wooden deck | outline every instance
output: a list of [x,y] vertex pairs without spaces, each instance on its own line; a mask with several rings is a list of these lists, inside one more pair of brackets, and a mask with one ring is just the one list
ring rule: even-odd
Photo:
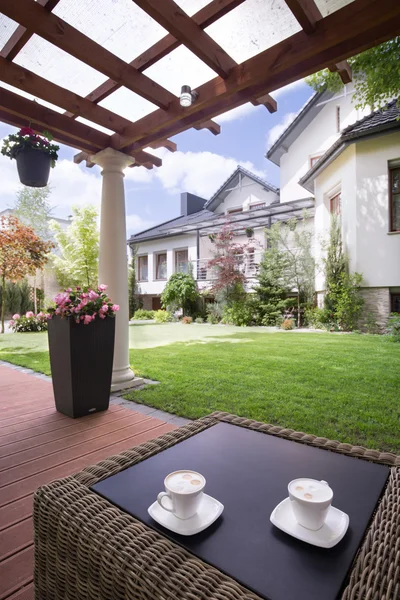
[[73,420],[55,411],[51,382],[0,365],[0,600],[32,600],[34,596],[33,585],[33,553],[32,504],[33,494],[36,488],[55,479],[67,476],[101,460],[172,430],[175,426],[143,414],[113,405],[108,411]]

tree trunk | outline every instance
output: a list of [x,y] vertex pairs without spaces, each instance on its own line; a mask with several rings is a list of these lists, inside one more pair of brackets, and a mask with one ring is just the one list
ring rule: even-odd
[[298,299],[297,305],[298,303],[298,318],[297,327],[300,328],[301,324],[301,319],[300,304],[300,294],[298,291],[297,301]]
[[35,316],[37,313],[37,295],[36,278],[36,274],[35,272],[34,279],[34,310]]
[[1,318],[1,323],[2,327],[1,332],[3,335],[5,332],[5,313],[6,293],[5,277],[3,274],[2,279],[2,297]]

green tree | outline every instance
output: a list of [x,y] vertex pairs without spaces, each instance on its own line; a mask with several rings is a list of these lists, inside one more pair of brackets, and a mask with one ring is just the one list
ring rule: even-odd
[[[21,222],[32,228],[38,237],[45,241],[50,241],[52,237],[49,225],[49,221],[51,217],[52,209],[49,199],[51,192],[50,188],[47,186],[43,188],[34,188],[23,186],[18,191],[15,206],[15,213]],[[34,305],[34,312],[37,313],[37,297],[36,272],[33,277]]]
[[52,221],[49,226],[54,233],[60,252],[60,256],[54,255],[53,260],[56,270],[57,279],[61,287],[86,286],[96,286],[98,281],[99,232],[97,222],[98,210],[93,206],[85,206],[80,208],[75,206],[72,210],[72,221],[66,230],[62,229],[59,223]]
[[[400,94],[400,36],[348,59],[350,65],[352,69],[355,86],[355,96],[356,108],[363,108],[368,106],[376,108],[382,107],[385,103],[393,98],[398,98]],[[338,92],[344,86],[337,72],[331,73],[327,68],[306,78],[306,82],[316,91],[327,89],[333,92]]]
[[287,259],[287,264],[285,276],[291,289],[296,291],[298,319],[298,326],[301,326],[301,306],[303,302],[310,307],[313,302],[315,290],[315,275],[316,263],[313,253],[313,231],[307,227],[308,214],[305,210],[301,221],[295,217],[291,218],[285,223],[281,223],[279,227],[279,246],[286,253]]
[[182,308],[184,316],[197,299],[199,295],[196,283],[191,273],[174,273],[169,279],[161,296],[161,301],[164,308],[170,307],[173,309]]
[[138,305],[137,296],[136,271],[135,273],[136,250],[132,249],[132,256],[130,264],[128,268],[128,281],[129,303],[129,319],[133,318],[134,314],[139,307]]
[[330,292],[332,285],[336,285],[339,281],[342,274],[348,273],[348,260],[343,249],[341,230],[341,222],[339,217],[333,214],[330,229],[328,245],[326,247],[326,256],[323,260],[325,275],[325,284],[326,292],[324,299],[324,306],[331,314],[335,313],[335,306]]
[[280,225],[277,223],[265,231],[266,243],[266,247],[261,260],[257,277],[259,283],[255,289],[258,299],[262,322],[264,325],[275,325],[278,317],[282,314],[286,305],[285,299],[287,298],[289,291],[288,277],[289,259],[287,253],[282,250],[279,243],[280,239]]

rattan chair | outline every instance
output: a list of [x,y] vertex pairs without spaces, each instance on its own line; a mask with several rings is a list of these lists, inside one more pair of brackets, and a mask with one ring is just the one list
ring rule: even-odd
[[34,496],[34,524],[35,558],[34,576],[36,600],[244,600],[255,600],[260,598],[216,569],[203,562],[146,525],[120,510],[90,490],[89,486],[147,458],[221,421],[226,422],[336,452],[391,466],[391,473],[387,487],[354,563],[348,583],[341,600],[400,600],[400,457],[390,453],[383,453],[237,417],[224,413],[217,412],[81,471],[75,475],[39,488]]

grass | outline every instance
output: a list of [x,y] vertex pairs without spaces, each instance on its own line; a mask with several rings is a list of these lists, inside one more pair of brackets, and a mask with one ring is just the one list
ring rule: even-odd
[[[132,392],[127,395],[130,399],[190,418],[197,418],[218,409],[306,432],[386,451],[400,452],[400,345],[390,344],[378,336],[342,335],[318,333],[273,333],[262,330],[200,326],[168,325],[143,325],[131,327],[131,362],[136,374],[160,381],[160,385]],[[46,334],[8,334],[0,337],[0,359],[50,374]],[[183,335],[188,341],[177,342]]]

